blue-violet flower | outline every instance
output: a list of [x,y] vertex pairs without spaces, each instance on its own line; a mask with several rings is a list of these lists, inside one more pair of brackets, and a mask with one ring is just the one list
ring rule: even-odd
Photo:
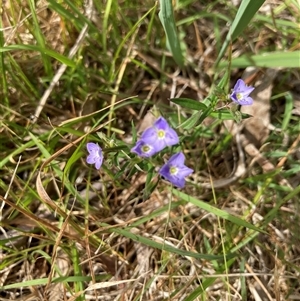
[[239,79],[236,83],[234,87],[230,96],[231,99],[236,103],[240,105],[252,105],[253,101],[253,99],[248,95],[256,88],[249,86],[248,87],[242,79]]
[[130,151],[134,153],[141,157],[149,157],[157,153],[163,149],[167,146],[171,146],[179,143],[179,138],[176,132],[171,128],[167,122],[163,117],[159,117],[155,122],[152,127],[146,129],[143,133],[141,137],[137,142],[135,146]]
[[86,146],[89,153],[89,154],[87,157],[86,162],[89,164],[95,164],[95,168],[98,170],[99,170],[102,164],[103,160],[103,153],[101,147],[96,143],[89,142]]
[[140,138],[145,142],[155,146],[156,152],[158,152],[165,148],[165,147],[174,145],[179,143],[179,139],[177,134],[175,130],[171,128],[167,122],[163,117],[159,117],[155,122],[153,126],[145,130]]
[[130,151],[136,154],[141,157],[149,157],[153,155],[158,152],[154,145],[146,142],[142,140],[138,140],[136,144]]
[[178,153],[173,155],[165,165],[163,165],[159,171],[159,174],[162,176],[174,185],[182,189],[185,185],[185,178],[193,172],[193,169],[191,169],[184,165],[185,158],[184,153],[180,152]]

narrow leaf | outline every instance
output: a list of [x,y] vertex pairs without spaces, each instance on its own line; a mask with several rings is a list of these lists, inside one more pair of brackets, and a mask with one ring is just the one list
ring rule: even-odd
[[204,110],[208,107],[206,105],[198,101],[192,99],[186,98],[174,98],[170,100],[172,101],[172,102],[184,108],[186,108],[198,111],[203,110]]
[[[277,52],[265,53],[257,55],[246,55],[233,59],[232,60],[232,67],[237,68],[244,68],[249,66],[253,66],[271,68],[279,67],[286,68],[300,68],[300,51],[295,51],[293,52]],[[228,62],[221,62],[218,68],[220,69],[226,66]]]
[[195,113],[181,124],[179,127],[184,129],[187,130],[191,129],[192,128],[198,124],[200,123],[198,122],[202,114],[202,111],[199,111]]
[[[115,229],[111,229],[107,230],[110,232],[114,232],[124,236],[125,237],[132,239],[132,240],[143,244],[154,248],[183,256],[187,256],[189,257],[207,260],[217,260],[224,259],[224,255],[218,255],[202,254],[181,249],[179,249],[166,243],[161,243],[154,241],[151,239],[133,233],[127,230],[126,230],[119,228],[113,228]],[[234,257],[234,254],[228,254],[227,257],[230,258]]]
[[163,26],[167,39],[170,50],[173,56],[175,61],[180,67],[184,67],[184,62],[179,40],[177,32],[176,27],[173,9],[172,2],[172,0],[161,0],[160,3],[160,7],[159,18]]
[[265,233],[264,231],[253,225],[247,222],[236,216],[234,216],[223,210],[217,208],[211,205],[190,196],[175,189],[172,189],[172,193],[177,196],[188,202],[189,202],[200,208],[205,210],[219,217],[229,221],[242,227],[254,230],[260,232]]
[[37,51],[41,53],[41,54],[45,54],[56,59],[57,60],[66,65],[74,68],[76,65],[77,64],[70,59],[52,50],[38,46],[30,45],[18,44],[14,44],[16,45],[11,45],[4,47],[0,47],[0,52],[3,52],[17,50],[22,50]]
[[225,40],[219,54],[216,62],[216,66],[218,65],[228,46],[230,42],[235,40],[243,31],[248,25],[250,21],[265,1],[266,0],[243,0],[239,8],[236,16],[232,24]]

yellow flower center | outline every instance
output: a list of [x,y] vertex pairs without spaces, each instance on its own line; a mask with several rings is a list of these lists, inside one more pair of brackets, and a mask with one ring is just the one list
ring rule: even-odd
[[165,136],[165,131],[161,130],[158,130],[157,132],[158,138],[163,139]]
[[243,94],[241,93],[236,93],[236,96],[238,100],[244,99],[243,98]]
[[174,166],[170,167],[170,174],[172,175],[176,175],[178,172],[178,168]]
[[146,145],[142,146],[141,150],[142,148],[142,152],[146,153],[150,151],[150,149],[151,149],[149,145]]

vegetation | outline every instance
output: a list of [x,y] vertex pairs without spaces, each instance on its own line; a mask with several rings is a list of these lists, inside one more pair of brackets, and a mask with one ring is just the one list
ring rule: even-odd
[[[300,300],[300,203],[300,72],[299,3],[295,0],[197,1],[193,0],[163,1],[52,1],[9,0],[3,4],[0,37],[1,94],[0,121],[0,300],[187,300]],[[153,138],[153,124],[162,124],[163,133],[171,133],[172,141],[157,145]],[[151,156],[144,156],[139,142],[155,147]],[[174,180],[174,175],[179,170],[182,178]]]

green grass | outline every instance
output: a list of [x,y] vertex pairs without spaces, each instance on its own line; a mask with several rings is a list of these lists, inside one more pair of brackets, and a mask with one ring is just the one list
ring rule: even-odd
[[[152,1],[95,1],[90,11],[81,1],[48,1],[44,4],[28,0],[7,2],[0,23],[0,65],[1,69],[0,140],[0,300],[30,299],[41,300],[147,300],[254,300],[255,291],[268,299],[295,300],[299,297],[299,211],[300,179],[299,148],[300,143],[299,102],[299,35],[296,23],[299,4],[294,0],[276,1],[268,11],[265,2],[244,0],[238,8],[229,1],[165,1],[162,6]],[[276,75],[272,81],[272,89],[265,87],[262,92],[272,95],[267,99],[270,118],[264,118],[271,129],[264,140],[255,145],[256,149],[275,169],[269,170],[248,150],[251,138],[246,130],[239,133],[249,141],[241,145],[245,172],[242,177],[226,186],[217,187],[218,181],[230,178],[240,162],[239,137],[228,125],[229,119],[237,124],[254,117],[234,106],[226,99],[237,79],[243,76],[249,85],[258,87],[271,69]],[[129,151],[141,134],[141,128],[151,126],[151,114],[155,116],[162,114],[179,135],[180,144],[167,148],[154,157],[143,160]],[[177,151],[184,151],[186,158],[185,164],[194,170],[183,189],[177,189],[158,175],[158,168]],[[97,142],[104,151],[104,163],[99,171],[86,163],[86,142]],[[56,85],[48,90],[61,65],[67,65]],[[46,91],[50,91],[40,112],[37,107]],[[76,42],[79,46],[75,53],[70,52]]]

